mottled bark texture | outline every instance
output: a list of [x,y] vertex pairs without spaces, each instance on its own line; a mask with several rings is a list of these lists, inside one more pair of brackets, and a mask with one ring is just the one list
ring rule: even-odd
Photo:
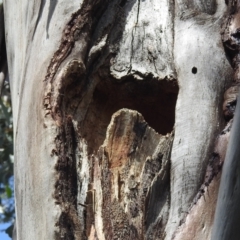
[[128,1],[120,0],[105,1],[101,0],[65,1],[61,0],[47,1],[5,0],[4,5],[8,64],[12,91],[15,131],[15,179],[17,230],[18,239],[107,239],[185,239],[210,239],[220,176],[219,172],[225,157],[225,151],[231,126],[226,124],[222,113],[223,94],[232,81],[232,69],[225,55],[220,33],[227,7],[223,0],[160,0],[132,0]]

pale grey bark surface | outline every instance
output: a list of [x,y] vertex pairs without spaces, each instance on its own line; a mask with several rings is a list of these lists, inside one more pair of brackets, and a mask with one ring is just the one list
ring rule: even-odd
[[[182,1],[177,1],[178,5],[175,18],[175,32],[174,57],[178,81],[180,88],[176,108],[175,135],[172,152],[171,197],[172,201],[170,211],[170,216],[167,231],[174,231],[179,224],[179,221],[188,210],[189,205],[192,201],[202,182],[207,163],[213,150],[213,144],[218,133],[223,126],[222,111],[221,107],[222,103],[222,95],[225,87],[229,85],[232,79],[230,67],[223,50],[220,32],[225,6],[224,1],[217,1],[215,12],[208,10],[213,14],[209,15],[204,11],[200,12],[195,12],[195,8],[190,9],[184,5]],[[191,72],[195,66],[197,74]],[[185,1],[186,4],[191,1]]]
[[14,151],[15,163],[15,179],[16,215],[17,231],[18,239],[54,239],[55,224],[59,211],[53,200],[54,182],[54,170],[55,160],[50,155],[56,130],[54,125],[47,128],[43,126],[42,102],[43,90],[43,80],[46,74],[48,62],[49,62],[61,37],[63,27],[71,16],[72,12],[80,6],[80,2],[74,1],[67,5],[64,1],[56,3],[55,12],[51,11],[50,1],[4,1],[5,22],[8,64],[11,85],[14,125],[15,147]]
[[[115,239],[171,239],[180,225],[193,201],[203,181],[208,161],[214,148],[214,141],[224,125],[222,114],[223,93],[230,84],[232,77],[232,70],[226,58],[220,34],[224,14],[227,8],[224,1],[166,1],[83,1],[22,1],[5,0],[4,6],[7,52],[13,103],[15,135],[15,182],[17,230],[18,239]],[[208,206],[200,199],[201,211],[209,212],[205,219],[207,223],[203,233],[201,228],[194,229],[195,239],[209,239],[212,225],[212,219],[218,183],[212,186],[212,203]],[[172,147],[172,137],[173,127],[175,134]],[[144,135],[152,140],[144,142]],[[126,107],[135,111],[120,110]],[[136,130],[135,125],[141,129],[140,133]],[[150,183],[145,186],[146,177]],[[77,194],[71,190],[75,186]],[[67,177],[64,171],[65,167],[68,172]],[[198,218],[195,225],[200,224]],[[154,167],[148,169],[148,164]],[[153,173],[148,175],[147,170]],[[116,162],[113,168],[112,162]]]

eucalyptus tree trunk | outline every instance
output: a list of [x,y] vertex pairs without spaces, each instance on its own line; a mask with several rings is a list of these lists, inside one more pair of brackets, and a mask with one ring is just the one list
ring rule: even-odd
[[220,34],[229,28],[228,20],[232,13],[228,11],[227,4],[234,5],[236,1],[212,0],[147,0],[93,0],[71,1],[56,0],[48,1],[4,0],[6,46],[14,116],[15,138],[15,182],[17,239],[100,239],[184,239],[210,239],[220,178],[232,121],[238,87],[233,81],[234,70],[227,58],[231,58],[231,51],[226,53],[224,47],[232,49]]

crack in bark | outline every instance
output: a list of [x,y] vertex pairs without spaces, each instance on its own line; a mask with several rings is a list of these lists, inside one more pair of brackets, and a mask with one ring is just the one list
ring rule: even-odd
[[142,0],[138,0],[137,12],[136,21],[136,22],[133,28],[132,33],[131,49],[130,63],[130,67],[128,71],[128,74],[130,74],[132,70],[132,60],[134,52],[134,48],[133,50],[134,44],[134,31],[136,34],[136,30],[138,26],[139,15],[140,9],[140,1]]
[[56,200],[56,203],[61,205],[62,211],[60,216],[59,221],[56,225],[59,226],[59,231],[56,235],[56,239],[82,239],[80,235],[76,236],[76,230],[81,228],[81,224],[78,219],[76,198],[77,194],[77,172],[76,168],[77,166],[75,154],[76,148],[77,146],[75,133],[72,121],[72,119],[69,115],[65,120],[63,129],[59,129],[59,133],[56,138],[56,147],[57,149],[55,153],[59,158],[59,159],[55,167],[58,174],[58,178],[55,184],[55,191],[54,196]]

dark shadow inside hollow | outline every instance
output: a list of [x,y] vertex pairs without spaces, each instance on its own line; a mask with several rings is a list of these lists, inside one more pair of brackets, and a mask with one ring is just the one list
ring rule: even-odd
[[82,136],[87,140],[89,148],[89,153],[96,152],[105,139],[107,128],[111,120],[112,115],[117,111],[123,108],[135,110],[142,114],[147,123],[158,133],[163,135],[172,132],[175,121],[175,108],[178,92],[178,87],[176,81],[158,80],[149,79],[140,81],[138,80],[130,79],[120,82],[110,79],[105,80],[101,80],[94,90],[92,101],[89,107],[82,129]]

